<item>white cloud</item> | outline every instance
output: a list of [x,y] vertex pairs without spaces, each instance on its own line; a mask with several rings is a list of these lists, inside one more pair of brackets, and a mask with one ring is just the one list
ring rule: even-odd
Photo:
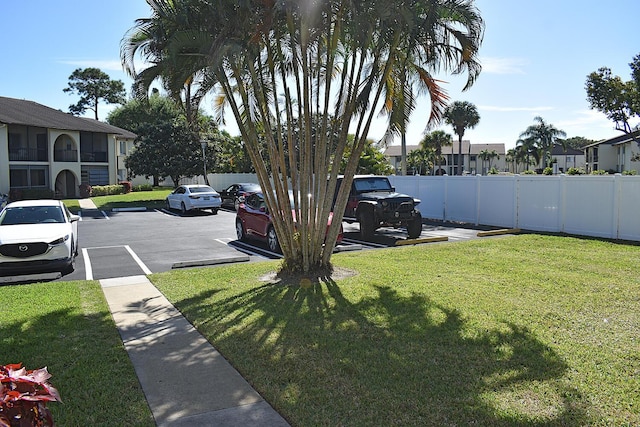
[[481,57],[480,61],[482,65],[482,69],[483,73],[500,74],[525,74],[524,68],[530,62],[523,58],[509,58],[487,57]]
[[76,66],[82,68],[98,68],[104,71],[123,71],[122,63],[118,60],[61,60],[60,63]]

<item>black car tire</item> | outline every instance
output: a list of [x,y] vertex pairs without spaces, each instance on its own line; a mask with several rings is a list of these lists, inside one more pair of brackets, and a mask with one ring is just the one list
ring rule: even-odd
[[238,197],[235,197],[234,200],[234,210],[237,211],[238,211],[240,203],[240,201]]
[[74,271],[75,271],[75,262],[77,251],[74,247],[72,247],[71,254],[71,262],[66,266],[65,266],[61,272],[62,276],[68,275]]
[[242,241],[246,240],[246,232],[243,225],[241,220],[240,219],[236,219],[236,232],[238,241]]
[[409,238],[412,239],[418,238],[421,235],[422,231],[422,218],[420,214],[418,214],[413,220],[408,223],[407,228],[407,233]]
[[181,202],[181,212],[183,215],[187,213],[187,210],[185,205],[184,202]]
[[280,253],[281,251],[281,247],[280,247],[278,238],[276,233],[274,227],[270,227],[268,231],[267,232],[267,243],[269,250],[273,252]]
[[168,199],[165,200],[165,205],[166,209],[170,211],[171,209],[171,207]]
[[218,208],[212,208],[211,211],[213,215],[217,215],[218,211]]
[[360,213],[359,218],[360,232],[363,238],[368,238],[372,237],[376,229],[375,220],[373,212],[363,211],[365,212]]

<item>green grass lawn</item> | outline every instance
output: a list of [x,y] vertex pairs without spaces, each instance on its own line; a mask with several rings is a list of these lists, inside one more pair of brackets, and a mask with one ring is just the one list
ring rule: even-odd
[[0,364],[21,363],[28,369],[38,369],[46,366],[52,377],[49,382],[59,390],[63,403],[53,402],[48,404],[57,426],[154,426],[155,424],[134,371],[111,316],[99,283],[91,281],[40,283],[25,285],[0,286]]
[[640,425],[640,274],[640,247],[588,239],[532,235],[338,254],[333,257],[335,267],[356,272],[352,277],[306,286],[267,283],[258,279],[278,267],[271,262],[169,272],[150,276],[155,284],[280,413],[296,426],[446,425],[519,426],[576,425]]
[[174,189],[170,188],[154,188],[154,191],[143,191],[135,192],[119,195],[97,196],[91,198],[98,208],[104,210],[109,210],[115,208],[138,207],[146,207],[150,209],[157,209],[165,207],[165,197]]
[[[533,235],[522,235],[461,242],[335,254],[333,261],[338,271],[353,272],[352,276],[302,286],[260,280],[278,267],[275,261],[173,271],[150,276],[153,282],[243,375],[294,426],[480,425],[485,426],[625,426],[640,425],[640,274],[640,247],[588,239]],[[154,424],[97,282],[53,282],[43,284],[0,286],[0,363],[23,362],[28,368],[49,367],[52,384],[60,390],[64,403],[49,404],[58,426]],[[181,393],[175,399],[189,399]]]

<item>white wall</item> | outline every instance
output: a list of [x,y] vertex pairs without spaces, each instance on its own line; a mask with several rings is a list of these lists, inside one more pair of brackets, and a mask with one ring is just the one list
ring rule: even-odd
[[578,176],[498,175],[494,176],[460,176],[426,177],[390,176],[390,180],[397,190],[421,199],[420,210],[424,218],[448,221],[457,221],[510,228],[519,228],[536,231],[563,232],[571,234],[640,241],[640,176],[607,175],[603,176]]

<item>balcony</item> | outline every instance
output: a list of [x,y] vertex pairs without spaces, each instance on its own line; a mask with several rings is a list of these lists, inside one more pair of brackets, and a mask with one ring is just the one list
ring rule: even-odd
[[55,150],[54,153],[54,161],[59,162],[77,162],[78,160],[78,151],[76,150]]
[[97,152],[81,152],[81,161],[84,162],[89,162],[106,163],[107,161],[107,153],[105,150],[104,152],[100,151],[95,151]]
[[19,148],[15,149],[9,149],[9,161],[31,161],[48,162],[48,153],[46,149],[26,148]]

